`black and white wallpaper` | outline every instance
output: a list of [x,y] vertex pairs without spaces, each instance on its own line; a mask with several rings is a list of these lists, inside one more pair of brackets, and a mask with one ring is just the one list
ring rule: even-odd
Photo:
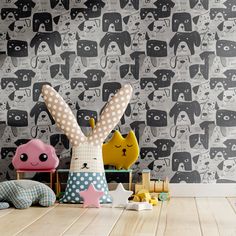
[[33,138],[38,138],[55,146],[57,153],[60,157],[60,167],[68,167],[70,160],[70,145],[66,137],[57,128],[43,101],[40,92],[42,85],[46,83],[51,85],[62,95],[73,111],[85,133],[89,131],[89,117],[97,119],[105,104],[124,83],[130,83],[134,89],[133,97],[124,115],[116,128],[126,135],[131,128],[135,131],[140,147],[140,157],[133,167],[135,181],[139,180],[142,169],[149,168],[153,179],[168,177],[173,183],[215,183],[236,182],[236,0],[78,0],[1,0],[0,5],[0,137],[1,156],[0,163],[0,180],[14,178],[16,174],[10,162],[17,146]]

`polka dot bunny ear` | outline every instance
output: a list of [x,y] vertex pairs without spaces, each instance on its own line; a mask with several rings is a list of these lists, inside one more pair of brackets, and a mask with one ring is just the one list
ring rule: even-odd
[[87,142],[94,145],[101,145],[107,136],[116,125],[119,121],[123,114],[131,98],[132,94],[132,85],[126,84],[119,90],[107,104],[100,117],[100,118],[92,132],[88,137],[84,136],[84,135],[77,123],[77,121],[74,115],[69,107],[63,99],[53,88],[48,85],[44,85],[42,89],[42,93],[46,104],[56,123],[64,132],[69,139],[73,146],[78,146],[82,143]]
[[102,144],[105,139],[111,131],[117,124],[121,118],[131,98],[132,94],[132,89],[131,85],[127,84],[126,84],[118,91],[106,105],[100,117],[100,118],[92,132],[88,138],[88,141],[93,144],[98,145]]
[[87,140],[77,123],[77,121],[69,106],[68,106],[64,100],[52,87],[48,85],[44,85],[42,88],[42,92],[45,103],[52,116],[56,123],[59,128],[63,130],[65,134],[68,138],[73,146],[79,146],[79,145]]

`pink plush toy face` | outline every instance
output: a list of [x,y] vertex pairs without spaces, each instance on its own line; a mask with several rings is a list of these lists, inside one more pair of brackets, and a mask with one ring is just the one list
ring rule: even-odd
[[44,143],[40,140],[38,139],[34,139],[25,144],[21,145],[17,148],[15,156],[13,158],[12,163],[16,170],[47,170],[54,169],[58,166],[59,162],[58,158],[55,152],[55,149],[50,145]]

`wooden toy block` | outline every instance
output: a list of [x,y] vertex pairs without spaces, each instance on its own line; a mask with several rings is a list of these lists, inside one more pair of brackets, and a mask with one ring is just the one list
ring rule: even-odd
[[150,188],[150,170],[143,170],[142,174],[142,178],[143,188],[149,190]]
[[159,193],[153,192],[150,193],[151,198],[158,198],[159,197]]
[[149,203],[154,206],[158,205],[158,199],[157,198],[153,198],[149,200]]
[[136,193],[143,189],[143,185],[141,184],[135,184],[135,193]]
[[150,186],[149,191],[151,192],[155,192],[155,181],[150,181]]
[[[138,194],[143,193],[147,193],[147,192],[151,194],[151,197],[155,197],[160,200],[163,201],[169,200],[170,199],[169,190],[169,183],[168,179],[163,180],[165,181],[160,180],[156,181],[150,181],[150,170],[143,170],[142,175],[142,183],[135,184],[135,193]],[[145,197],[145,201],[147,200]]]
[[155,184],[155,189],[154,187],[155,191],[156,192],[162,192],[163,190],[163,181],[156,181]]
[[163,184],[163,191],[165,192],[169,192],[169,182],[167,178],[166,178]]

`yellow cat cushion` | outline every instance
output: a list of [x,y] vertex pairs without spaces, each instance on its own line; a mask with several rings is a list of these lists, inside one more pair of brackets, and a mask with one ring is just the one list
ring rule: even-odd
[[125,139],[120,133],[119,131],[115,131],[112,137],[107,143],[103,144],[102,150],[103,156],[104,165],[111,165],[116,167],[116,169],[129,169],[132,164],[138,159],[139,152],[139,148],[137,140],[135,135],[133,131],[131,130]]

